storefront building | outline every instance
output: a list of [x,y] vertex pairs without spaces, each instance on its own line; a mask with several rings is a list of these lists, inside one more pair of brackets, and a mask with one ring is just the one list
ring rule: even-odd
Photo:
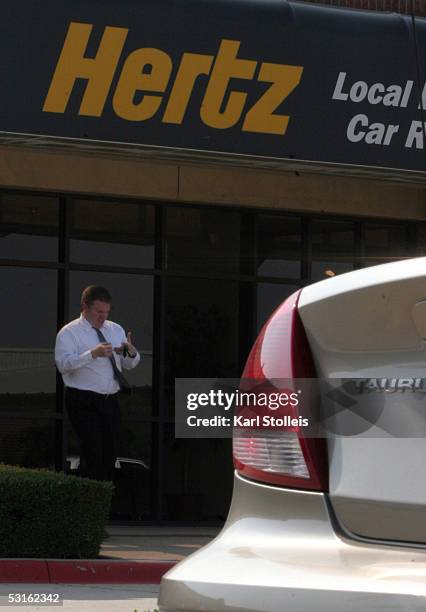
[[[0,255],[2,340],[0,344],[0,462],[65,470],[74,466],[79,451],[63,406],[63,387],[52,360],[56,330],[79,314],[80,291],[89,284],[105,285],[114,297],[112,317],[132,332],[144,360],[130,375],[137,393],[123,400],[121,446],[113,517],[123,521],[186,521],[215,522],[225,517],[231,493],[232,460],[229,440],[187,440],[174,437],[174,380],[178,377],[239,377],[254,337],[273,309],[287,296],[306,284],[354,269],[426,253],[426,207],[422,69],[426,29],[423,18],[337,10],[315,4],[262,3],[264,22],[260,23],[255,3],[209,3],[190,2],[167,9],[164,2],[127,3],[126,11],[112,3],[72,3],[72,8],[48,1],[42,15],[31,0],[23,0],[6,10],[11,32],[1,44],[5,67],[3,112],[0,118]],[[286,43],[269,35],[280,15]],[[203,18],[207,26],[197,33],[188,33],[188,23]],[[389,44],[399,52],[389,59]]]

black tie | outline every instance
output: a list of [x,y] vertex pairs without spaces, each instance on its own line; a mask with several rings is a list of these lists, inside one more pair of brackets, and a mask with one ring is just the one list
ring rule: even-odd
[[[126,394],[130,395],[132,392],[132,388],[131,386],[117,366],[114,356],[112,354],[109,358],[113,371],[115,380],[116,379],[120,386],[121,391]],[[97,334],[100,341],[104,343],[108,343],[108,342],[103,334],[100,329],[94,328]]]

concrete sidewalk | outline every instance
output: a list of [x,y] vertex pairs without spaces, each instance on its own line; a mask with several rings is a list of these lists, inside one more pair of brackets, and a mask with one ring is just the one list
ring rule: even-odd
[[161,577],[179,561],[211,541],[221,528],[189,527],[166,527],[108,526],[107,531],[109,536],[102,544],[100,555],[97,559],[0,559],[0,583],[7,584],[138,584],[159,584]]
[[220,527],[215,528],[207,527],[155,527],[119,526],[108,526],[107,531],[110,537],[104,541],[101,548],[100,558],[127,560],[172,562],[176,563],[209,542],[219,533]]

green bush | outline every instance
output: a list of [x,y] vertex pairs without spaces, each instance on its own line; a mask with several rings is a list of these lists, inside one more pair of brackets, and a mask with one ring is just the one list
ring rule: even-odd
[[19,558],[97,558],[104,533],[105,523],[108,517],[113,489],[113,485],[108,482],[100,482],[46,470],[36,470],[0,464],[0,557]]

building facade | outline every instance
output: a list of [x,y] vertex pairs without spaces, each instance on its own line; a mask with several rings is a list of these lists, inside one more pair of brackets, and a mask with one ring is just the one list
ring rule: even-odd
[[[65,470],[74,464],[78,449],[63,406],[63,386],[52,361],[56,330],[79,313],[80,291],[89,284],[105,285],[113,295],[112,318],[131,331],[144,360],[130,375],[137,392],[122,402],[121,462],[117,472],[113,517],[123,521],[192,521],[215,522],[225,517],[231,494],[232,460],[229,440],[187,440],[174,437],[174,382],[176,378],[238,377],[256,334],[276,306],[286,297],[304,285],[351,270],[426,253],[426,197],[421,94],[422,88],[411,52],[420,47],[410,35],[400,38],[399,19],[409,28],[410,17],[383,16],[384,38],[390,37],[402,54],[394,66],[373,67],[369,83],[356,63],[356,41],[368,33],[370,14],[360,11],[361,25],[343,11],[318,6],[282,13],[295,43],[305,30],[294,32],[294,22],[318,20],[347,26],[342,62],[338,65],[338,39],[322,49],[334,62],[325,98],[308,57],[299,58],[292,46],[287,51],[296,70],[288,73],[289,64],[278,64],[275,46],[264,50],[253,34],[256,14],[247,16],[244,27],[233,21],[247,5],[236,3],[230,16],[232,27],[206,12],[206,20],[216,27],[206,46],[221,41],[213,67],[225,53],[234,71],[224,84],[211,65],[200,38],[189,39],[184,48],[189,59],[174,63],[170,85],[146,80],[135,85],[131,63],[149,50],[151,70],[138,75],[154,78],[156,62],[167,67],[177,42],[167,48],[166,31],[157,44],[133,42],[123,57],[109,94],[104,92],[105,116],[97,110],[102,83],[85,59],[94,62],[120,43],[113,39],[131,28],[134,6],[128,1],[128,14],[114,15],[110,4],[91,12],[76,3],[75,14],[64,13],[56,44],[36,45],[47,66],[33,85],[35,102],[27,96],[25,109],[19,100],[18,67],[29,54],[24,50],[9,70],[17,87],[5,103],[0,150],[0,264],[3,332],[0,347],[0,462]],[[279,83],[273,69],[285,77],[290,111],[276,104],[265,120],[249,126],[245,110],[234,124],[225,127],[238,95],[246,95],[252,109],[255,91],[245,71],[254,69],[260,81]],[[158,104],[161,117],[175,115],[168,125],[153,125],[141,132],[141,117],[122,119],[126,113],[149,112],[142,104]],[[208,76],[190,101],[179,88],[196,65]],[[145,3],[152,20],[163,18],[172,30],[191,14],[172,16]],[[307,87],[297,104],[287,90],[304,85],[304,73]],[[203,128],[195,123],[197,101],[202,100]],[[222,41],[232,42],[239,34],[240,56]],[[313,115],[298,121],[298,103]],[[177,115],[185,102],[189,115],[179,123]],[[168,92],[162,101],[147,92]],[[327,32],[314,35],[318,46]],[[279,3],[270,2],[271,19]],[[70,69],[77,60],[82,64],[76,73]],[[340,120],[345,127],[339,143]],[[362,69],[370,75],[366,57]],[[221,87],[224,98],[214,101]],[[374,47],[372,33],[366,46]],[[36,43],[29,37],[24,48]]]

